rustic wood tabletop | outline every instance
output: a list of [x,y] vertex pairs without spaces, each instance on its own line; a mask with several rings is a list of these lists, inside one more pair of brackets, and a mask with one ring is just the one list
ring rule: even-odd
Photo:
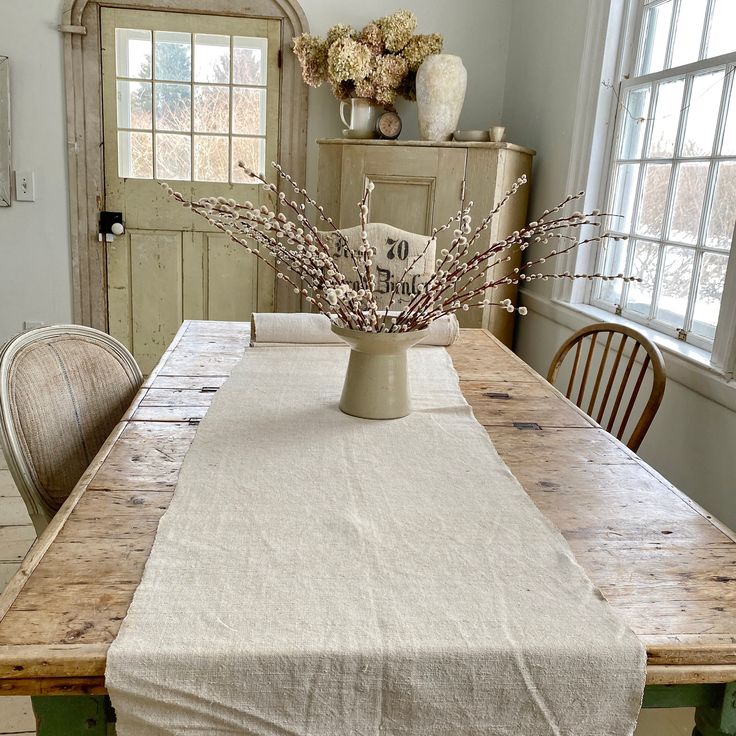
[[[463,330],[459,341],[448,349],[460,378],[462,391],[501,455],[540,510],[562,532],[585,571],[646,646],[648,657],[646,706],[699,705],[701,734],[736,734],[732,682],[736,680],[736,536],[595,423],[484,330]],[[58,515],[30,551],[0,600],[0,695],[66,696],[103,696],[106,653],[117,632],[142,575],[159,520],[171,500],[184,456],[214,395],[248,346],[249,330],[247,323],[185,322],[158,365]],[[72,698],[36,697],[37,712],[53,712],[66,703],[70,715]],[[101,698],[88,698],[90,707],[99,709]]]

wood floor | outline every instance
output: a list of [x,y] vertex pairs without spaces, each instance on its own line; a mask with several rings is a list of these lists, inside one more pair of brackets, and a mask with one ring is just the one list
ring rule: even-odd
[[[7,469],[1,450],[0,452],[0,589],[4,588],[28,550],[35,538],[35,532],[23,502],[19,495]],[[35,722],[31,708],[30,697],[0,697],[0,734],[28,735],[35,734]]]
[[[15,487],[0,451],[0,590],[6,585],[36,537],[24,504]],[[642,713],[635,736],[691,736],[693,713],[691,709],[673,709],[669,710],[649,710]],[[36,733],[34,720],[29,697],[0,697],[0,735],[29,736]]]

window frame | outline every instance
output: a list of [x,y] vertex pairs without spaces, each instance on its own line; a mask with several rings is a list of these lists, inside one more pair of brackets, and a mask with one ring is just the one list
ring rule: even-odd
[[[616,66],[609,66],[614,81],[609,85],[610,101],[608,110],[598,109],[599,121],[607,127],[605,139],[605,151],[599,163],[598,196],[594,198],[603,208],[612,196],[614,165],[623,127],[620,120],[621,108],[617,101],[624,98],[628,89],[655,83],[667,79],[686,78],[684,94],[689,96],[693,78],[697,73],[724,68],[725,77],[716,135],[722,136],[725,120],[724,107],[736,94],[736,70],[728,72],[736,66],[736,51],[726,54],[635,77],[636,63],[641,54],[644,38],[641,32],[645,9],[666,0],[624,0],[619,8],[618,37],[608,42],[616,47]],[[557,298],[570,302],[583,302],[670,337],[685,339],[688,344],[710,352],[712,365],[726,372],[732,372],[736,364],[736,244],[730,250],[715,335],[712,341],[692,333],[683,335],[680,329],[667,323],[639,315],[598,298],[599,286],[587,283],[583,292],[558,293]],[[713,197],[715,181],[713,160],[722,158],[711,153],[706,156],[682,159],[679,155],[668,159],[676,165],[683,161],[708,161],[709,169],[703,206],[704,212]],[[603,248],[598,248],[595,254],[577,259],[576,269],[601,270]],[[670,26],[666,62],[671,59],[677,14],[682,0],[674,0],[673,19]],[[716,0],[707,0],[706,28],[701,39],[701,54],[706,46]],[[694,271],[691,283],[686,325],[695,306],[693,292],[698,286],[698,272]],[[674,174],[668,186],[665,220],[670,216],[675,185]],[[626,270],[631,268],[633,248],[627,248]],[[682,119],[678,122],[677,147],[684,133]],[[688,246],[694,253],[704,248],[700,237],[695,245]],[[622,293],[624,302],[629,286],[624,284]],[[705,217],[701,217],[701,231],[707,224]],[[650,115],[655,101],[651,94]],[[661,273],[663,261],[662,257],[658,266]],[[611,12],[616,10],[612,1]],[[643,166],[638,175],[643,176]],[[689,98],[683,97],[684,105]]]

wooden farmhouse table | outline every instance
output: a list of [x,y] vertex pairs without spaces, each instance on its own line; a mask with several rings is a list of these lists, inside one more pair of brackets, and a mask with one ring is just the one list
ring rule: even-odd
[[[459,341],[449,349],[465,396],[496,448],[541,511],[562,532],[587,574],[646,646],[648,657],[645,707],[696,706],[697,733],[708,736],[736,733],[736,536],[576,408],[517,357],[484,330],[463,330]],[[248,323],[186,322],[59,513],[31,549],[0,599],[0,695],[33,695],[40,735],[104,734],[114,717],[104,687],[106,653],[119,628],[141,577],[160,519],[172,498],[182,461],[211,400],[245,350],[250,336]]]

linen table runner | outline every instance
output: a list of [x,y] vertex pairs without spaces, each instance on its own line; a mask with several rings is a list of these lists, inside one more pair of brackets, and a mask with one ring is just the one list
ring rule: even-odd
[[[309,313],[253,313],[251,321],[251,340],[253,346],[293,344],[346,344],[331,329],[330,319],[325,314]],[[448,346],[453,344],[459,335],[459,322],[454,314],[441,316],[430,324],[427,335],[417,344],[424,345]],[[389,312],[389,315],[396,316],[399,312]]]
[[277,347],[248,351],[215,398],[186,456],[172,504],[163,518],[143,578],[107,661],[106,683],[117,713],[119,736],[250,734],[258,736],[535,736],[539,735],[620,736],[632,733],[641,702],[646,654],[637,638],[614,613],[577,564],[563,537],[545,521],[498,455],[461,394],[449,356],[442,348],[424,347],[409,351],[415,413],[395,421],[358,420],[337,409],[348,355],[347,349],[336,347]]

